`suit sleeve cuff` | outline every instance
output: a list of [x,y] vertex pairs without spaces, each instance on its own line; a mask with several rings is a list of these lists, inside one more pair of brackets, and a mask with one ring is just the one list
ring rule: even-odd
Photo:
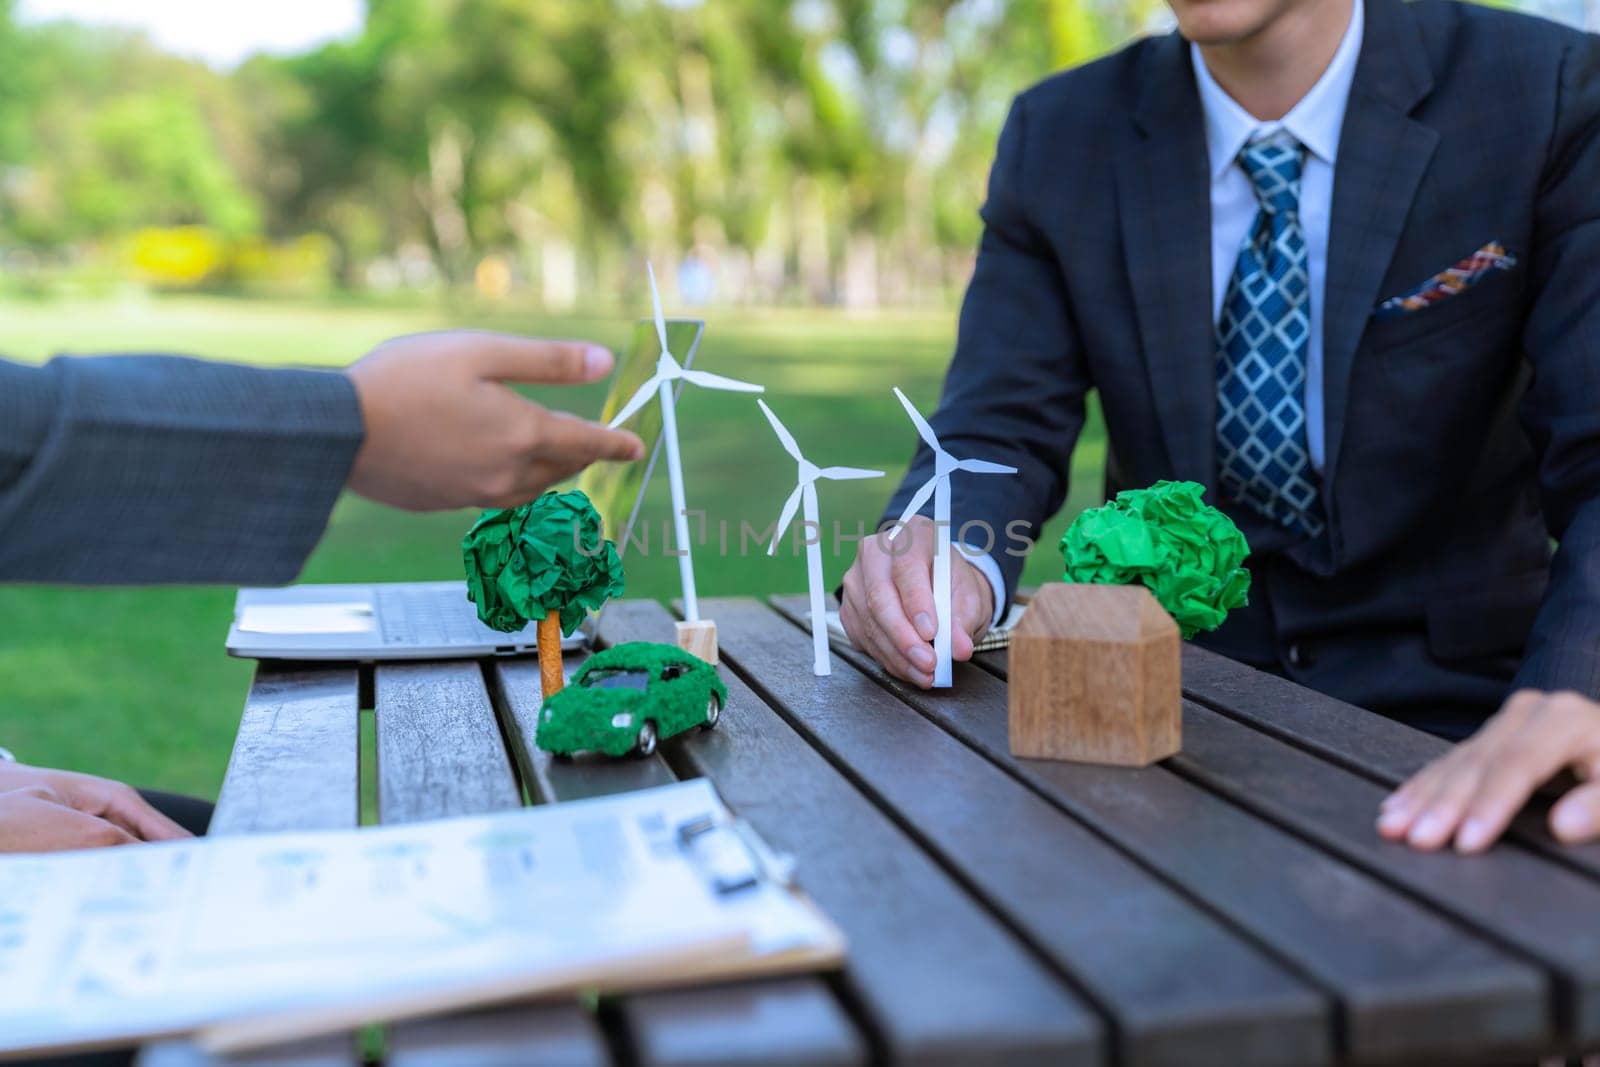
[[991,554],[979,551],[963,543],[956,546],[963,557],[981,572],[992,589],[994,607],[990,628],[996,627],[1004,616],[1008,603],[1005,583],[1000,567]]
[[1513,681],[1512,689],[1533,689],[1550,692],[1568,690],[1577,692],[1592,699],[1600,699],[1600,653],[1588,645],[1576,642],[1570,644],[1546,646],[1531,654],[1525,659]]

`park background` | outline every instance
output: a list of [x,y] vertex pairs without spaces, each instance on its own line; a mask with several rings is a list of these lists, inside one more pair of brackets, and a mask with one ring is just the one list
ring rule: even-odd
[[[885,468],[887,480],[823,486],[823,524],[872,525],[912,450],[912,431],[889,391],[896,383],[931,411],[952,345],[957,304],[972,264],[987,165],[1011,96],[1037,79],[1171,24],[1161,0],[367,0],[283,0],[267,6],[176,0],[0,0],[0,355],[35,362],[57,353],[170,352],[269,365],[343,366],[394,334],[459,325],[622,344],[648,306],[644,261],[658,265],[669,311],[709,320],[698,365],[758,382],[815,462]],[[222,588],[94,589],[0,587],[0,741],[27,762],[71,767],[151,786],[214,796],[227,759],[252,667],[222,652],[234,591]],[[770,525],[793,483],[793,467],[748,399],[691,392],[680,407],[690,504],[730,530],[728,551],[697,550],[701,595],[803,591],[805,562],[792,544],[770,559],[738,531]],[[308,582],[459,578],[459,541],[471,514],[407,515],[346,497],[303,575]],[[1105,439],[1096,416],[1073,459],[1073,492],[1029,559],[1028,579],[1059,574],[1055,542],[1073,514],[1100,499]],[[660,553],[666,485],[651,491],[654,552],[629,552],[629,595],[674,596],[676,563]],[[1600,0],[1541,0],[1524,9],[1600,29]],[[533,395],[583,414],[598,411],[598,387]],[[855,548],[823,537],[828,581],[839,579]]]

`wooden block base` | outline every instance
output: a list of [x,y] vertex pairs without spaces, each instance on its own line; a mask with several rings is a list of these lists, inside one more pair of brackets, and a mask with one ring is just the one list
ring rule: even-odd
[[718,646],[716,624],[710,620],[680,621],[676,623],[677,644],[682,649],[713,665],[718,663]]
[[1014,756],[1142,767],[1177,753],[1181,746],[1180,636],[1175,622],[1144,586],[1113,586],[1054,583],[1040,588],[1010,639],[1008,701],[1009,745]]

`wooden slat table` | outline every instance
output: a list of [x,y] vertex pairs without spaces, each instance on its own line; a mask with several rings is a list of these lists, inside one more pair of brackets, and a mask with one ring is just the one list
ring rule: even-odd
[[[1561,848],[1531,814],[1489,856],[1420,855],[1378,840],[1372,826],[1383,793],[1444,748],[1436,739],[1191,647],[1184,650],[1184,753],[1155,767],[1133,770],[1012,759],[1006,745],[1004,652],[957,666],[954,689],[929,694],[895,683],[853,650],[837,649],[831,678],[813,677],[802,598],[711,600],[704,613],[718,621],[730,701],[718,729],[670,742],[651,760],[555,762],[531,744],[540,697],[538,667],[528,660],[258,669],[219,802],[215,833],[356,825],[363,703],[375,718],[377,819],[392,823],[578,799],[703,776],[776,847],[797,857],[801,882],[850,937],[850,961],[843,974],[746,982],[584,1003],[546,1003],[390,1026],[377,1042],[348,1035],[250,1058],[256,1064],[353,1065],[374,1052],[392,1064],[965,1064],[1288,1065],[1524,1062],[1600,1049],[1600,847]],[[672,615],[659,604],[624,600],[604,612],[601,641],[672,640]],[[210,1064],[193,1046],[173,1042],[143,1050],[144,1065]]]

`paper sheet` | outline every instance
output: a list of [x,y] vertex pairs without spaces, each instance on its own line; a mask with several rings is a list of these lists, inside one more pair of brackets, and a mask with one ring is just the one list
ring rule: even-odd
[[753,938],[753,952],[784,952],[812,942],[831,928],[777,884],[763,883],[734,894],[720,893],[692,852],[680,844],[680,827],[704,818],[731,827],[731,818],[708,783],[693,781],[611,798],[406,826],[341,832],[244,836],[0,860],[0,1053],[176,1032],[258,1015],[391,1002],[625,955]]
[[245,606],[239,615],[238,628],[244,632],[268,634],[317,634],[370,632],[377,627],[373,606],[366,602],[339,602],[335,603],[259,603]]

